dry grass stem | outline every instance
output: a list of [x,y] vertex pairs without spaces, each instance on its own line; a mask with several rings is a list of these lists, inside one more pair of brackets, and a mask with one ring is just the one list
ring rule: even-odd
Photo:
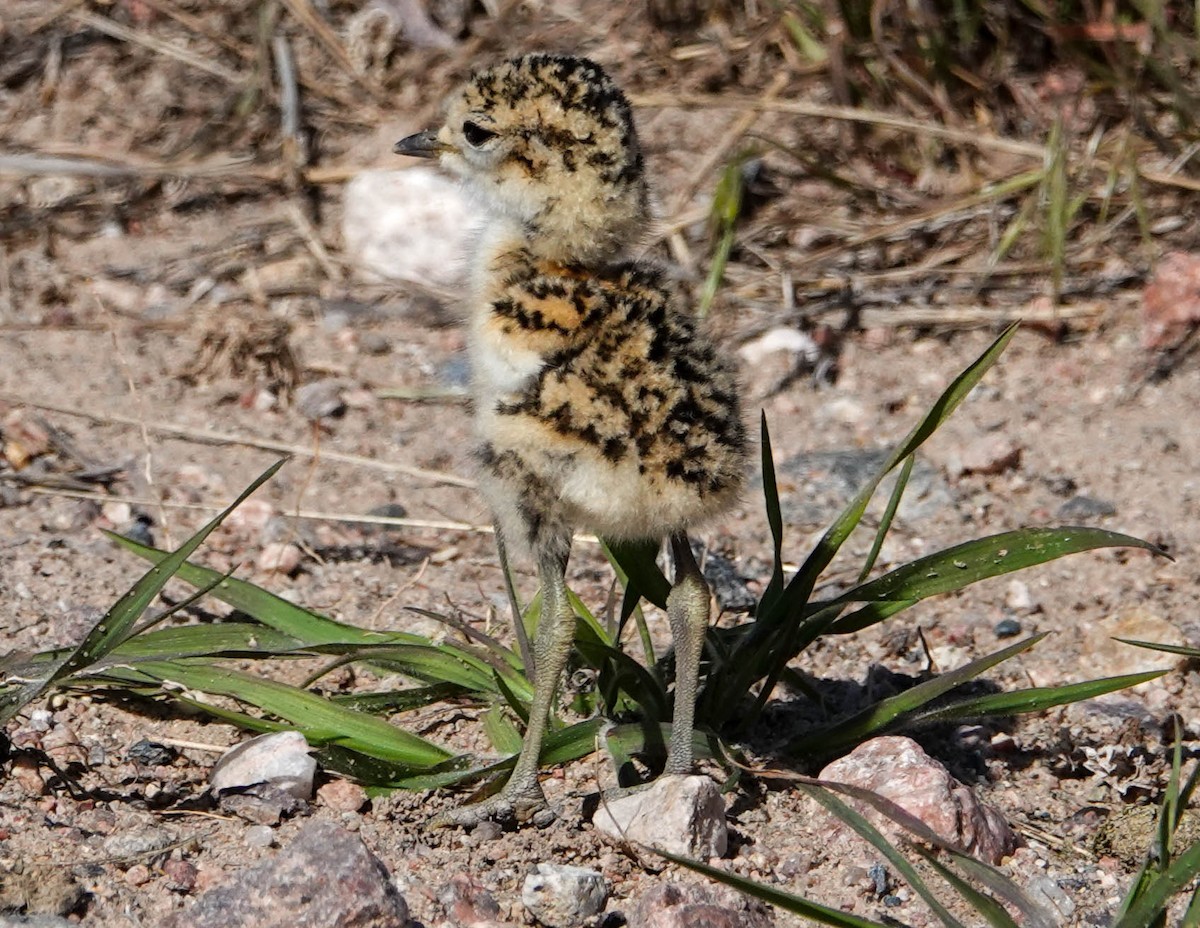
[[105,17],[83,10],[76,10],[70,14],[75,19],[90,28],[126,42],[139,45],[157,53],[174,59],[188,66],[202,71],[232,84],[239,84],[246,80],[243,76],[186,49],[146,34],[128,28]]
[[[159,422],[146,422],[145,427],[151,432],[169,437],[207,444],[250,447],[294,457],[311,458],[315,453],[310,447],[214,430],[191,428],[173,423]],[[322,460],[342,463],[388,473],[398,473],[435,483],[474,488],[474,481],[451,474],[388,461],[382,461],[353,454],[324,450],[319,453]],[[143,423],[139,419],[114,413],[101,413],[38,402],[22,397],[4,394],[0,396],[4,402],[87,419],[104,424],[114,424],[141,427]]]

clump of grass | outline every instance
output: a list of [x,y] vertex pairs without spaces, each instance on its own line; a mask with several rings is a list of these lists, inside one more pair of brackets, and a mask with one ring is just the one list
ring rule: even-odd
[[[366,631],[289,603],[262,588],[188,561],[210,532],[281,465],[275,464],[231,505],[172,553],[112,535],[114,542],[153,564],[76,648],[10,656],[0,663],[0,724],[51,690],[107,691],[190,706],[254,732],[292,728],[303,733],[329,767],[377,788],[424,789],[483,779],[497,784],[516,756],[485,766],[403,729],[404,713],[441,701],[467,702],[485,708],[484,729],[499,754],[515,755],[533,691],[519,651],[447,618],[465,640],[438,644],[417,634]],[[729,628],[710,628],[697,715],[697,754],[720,759],[729,756],[730,741],[747,734],[783,680],[805,686],[790,666],[819,638],[866,630],[936,595],[1072,554],[1104,547],[1157,548],[1131,536],[1089,528],[1037,528],[969,540],[872,577],[875,561],[900,501],[916,454],[996,362],[1016,331],[1011,326],[952,383],[831,525],[792,577],[785,568],[785,531],[765,421],[762,446],[764,502],[773,542],[772,571],[752,620]],[[576,598],[575,662],[594,673],[597,686],[574,701],[575,710],[591,717],[570,725],[559,724],[543,746],[542,763],[551,766],[587,756],[601,743],[620,773],[634,756],[657,762],[668,739],[671,699],[668,662],[655,654],[641,615],[641,600],[663,605],[669,587],[656,562],[656,545],[609,547],[624,592],[620,612],[603,621]],[[1037,711],[1145,682],[1166,671],[1124,675],[1074,684],[974,695],[964,688],[990,669],[1037,644],[1045,636],[1034,636],[924,681],[911,689],[796,736],[783,751],[808,763],[843,752],[876,735],[935,722]],[[815,598],[818,581],[856,528],[884,476],[901,472],[856,583],[835,597]],[[412,684],[397,690],[332,696],[313,688],[326,672],[351,662],[400,675]],[[323,658],[324,666],[300,687],[231,666],[230,662]],[[229,622],[161,628],[161,621],[207,595],[237,610]],[[143,619],[153,599],[172,576],[197,588],[195,596],[171,610]],[[632,618],[644,663],[625,652],[624,631]],[[538,598],[523,612],[526,625],[537,625]]]

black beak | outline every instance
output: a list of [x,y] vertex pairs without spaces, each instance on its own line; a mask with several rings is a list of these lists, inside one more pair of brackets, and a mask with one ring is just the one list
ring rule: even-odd
[[396,154],[424,158],[435,158],[447,147],[437,139],[436,134],[433,130],[427,130],[409,136],[398,141],[394,146],[393,150]]

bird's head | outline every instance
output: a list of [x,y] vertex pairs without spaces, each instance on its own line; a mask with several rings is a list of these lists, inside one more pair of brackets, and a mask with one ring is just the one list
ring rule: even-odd
[[599,65],[585,58],[532,53],[477,72],[447,101],[442,127],[410,136],[395,144],[397,154],[434,158],[478,192],[491,210],[521,223],[529,246],[538,256],[565,262],[586,262],[615,257],[642,232],[648,217],[648,195],[643,162],[628,101]]

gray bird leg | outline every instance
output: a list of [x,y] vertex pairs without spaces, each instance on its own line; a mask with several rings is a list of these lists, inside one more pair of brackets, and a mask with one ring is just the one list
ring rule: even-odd
[[696,562],[686,533],[680,532],[670,538],[675,565],[674,584],[667,598],[667,614],[674,641],[676,670],[675,681],[675,702],[665,774],[687,774],[692,772],[694,758],[692,740],[699,667],[709,620],[709,589]]
[[548,808],[538,777],[540,752],[559,680],[566,666],[574,636],[575,617],[568,598],[565,580],[566,555],[542,556],[539,565],[542,588],[541,614],[533,648],[537,669],[537,678],[526,731],[521,750],[510,778],[500,792],[484,802],[447,811],[433,818],[430,823],[431,827],[472,826],[488,819],[527,821]]

